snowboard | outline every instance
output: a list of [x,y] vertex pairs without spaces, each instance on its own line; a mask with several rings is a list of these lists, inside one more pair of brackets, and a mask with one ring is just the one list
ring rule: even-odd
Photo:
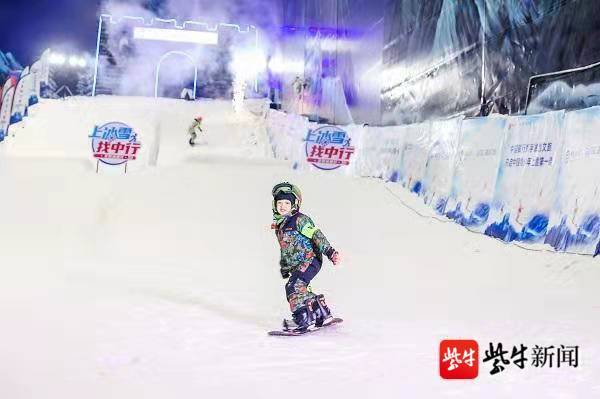
[[341,323],[343,320],[340,318],[334,318],[323,324],[323,326],[319,327],[314,326],[304,332],[298,332],[291,330],[276,330],[268,332],[268,335],[273,336],[299,336],[308,334],[313,333],[320,330],[333,325]]

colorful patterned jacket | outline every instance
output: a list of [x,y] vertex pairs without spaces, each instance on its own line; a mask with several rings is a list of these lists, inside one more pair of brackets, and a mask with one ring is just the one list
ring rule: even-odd
[[197,135],[203,132],[202,128],[201,127],[201,122],[197,120],[194,120],[188,129],[188,134],[192,135],[196,134]]
[[330,260],[335,251],[323,233],[314,224],[310,217],[299,212],[284,218],[276,227],[276,235],[280,245],[281,251],[281,258],[280,263],[281,269],[291,273],[297,270],[304,272],[312,262],[318,262],[319,266],[322,262],[322,255],[325,254]]

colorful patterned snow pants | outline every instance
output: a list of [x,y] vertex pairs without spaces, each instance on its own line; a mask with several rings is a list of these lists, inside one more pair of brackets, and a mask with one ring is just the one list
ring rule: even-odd
[[285,287],[286,295],[292,313],[303,306],[306,300],[316,296],[315,294],[311,292],[309,285],[313,278],[317,275],[320,270],[321,266],[320,262],[314,260],[303,273],[299,270],[292,273]]

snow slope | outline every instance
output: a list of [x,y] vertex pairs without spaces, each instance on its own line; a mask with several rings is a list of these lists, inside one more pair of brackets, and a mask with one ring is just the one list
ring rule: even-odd
[[[424,213],[425,208],[395,185],[388,186],[377,180],[341,178],[323,174],[298,174],[287,164],[261,157],[264,151],[254,116],[235,117],[227,103],[188,103],[125,98],[97,98],[43,103],[0,149],[0,398],[266,398],[335,397],[358,398],[505,398],[509,397],[588,398],[600,397],[600,368],[598,266],[593,258],[525,250],[467,232],[456,225],[418,216],[406,203]],[[288,311],[278,267],[278,248],[270,226],[272,185],[282,180],[291,180],[303,189],[304,211],[313,217],[344,258],[339,268],[327,263],[313,284],[314,291],[325,293],[334,312],[345,319],[343,325],[308,336],[290,339],[270,337],[265,332],[278,326]],[[438,345],[444,338],[474,338],[484,351],[489,342],[511,345],[580,345],[580,367],[543,369],[508,367],[502,374],[490,376],[491,364],[483,363],[479,378],[471,381],[446,381],[438,376]],[[157,167],[141,167],[134,174],[95,173],[85,138],[94,122],[123,117],[161,135]],[[188,120],[199,110],[206,118],[208,148],[190,150],[185,143]],[[60,117],[68,107],[79,111]]]
[[[11,157],[68,159],[87,163],[95,168],[96,163],[90,156],[91,146],[89,137],[95,126],[115,121],[123,122],[133,127],[140,139],[144,150],[140,151],[140,159],[128,165],[135,170],[144,169],[148,166],[161,166],[178,163],[200,151],[214,155],[243,156],[264,155],[265,147],[248,146],[255,141],[253,130],[247,130],[257,118],[251,111],[258,112],[263,104],[258,100],[249,103],[246,112],[234,114],[230,101],[208,100],[197,102],[184,102],[179,100],[136,97],[119,97],[102,96],[98,97],[73,97],[62,100],[42,100],[41,106],[30,108],[30,117],[10,128],[6,145],[0,151]],[[214,133],[206,137],[208,146],[201,145],[192,150],[188,144],[188,128],[197,115],[203,116],[203,129]]]

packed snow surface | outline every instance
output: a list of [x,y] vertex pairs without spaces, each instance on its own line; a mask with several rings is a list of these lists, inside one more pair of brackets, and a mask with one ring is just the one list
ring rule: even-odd
[[[401,187],[378,180],[345,178],[319,173],[299,174],[286,163],[269,159],[260,117],[253,113],[235,114],[230,102],[204,101],[189,103],[171,100],[103,97],[42,102],[0,146],[0,398],[20,399],[115,398],[440,398],[600,398],[600,306],[598,261],[588,257],[526,250],[466,231],[455,224],[418,216],[428,210]],[[300,186],[304,199],[302,210],[313,219],[344,258],[340,267],[326,262],[312,285],[315,292],[324,293],[335,315],[346,320],[342,324],[299,338],[268,337],[267,331],[277,328],[288,310],[278,266],[279,251],[271,226],[271,186],[285,179]],[[491,341],[510,350],[515,346],[579,345],[579,367],[544,368],[507,366],[505,371],[491,376],[492,362],[482,363],[476,380],[450,381],[439,377],[438,352],[441,339],[476,339],[482,355]],[[94,125],[115,120],[126,122],[141,131],[145,159],[135,160],[128,174],[101,168],[97,174],[88,139]],[[187,128],[196,114],[203,115],[207,145],[188,147]]]

